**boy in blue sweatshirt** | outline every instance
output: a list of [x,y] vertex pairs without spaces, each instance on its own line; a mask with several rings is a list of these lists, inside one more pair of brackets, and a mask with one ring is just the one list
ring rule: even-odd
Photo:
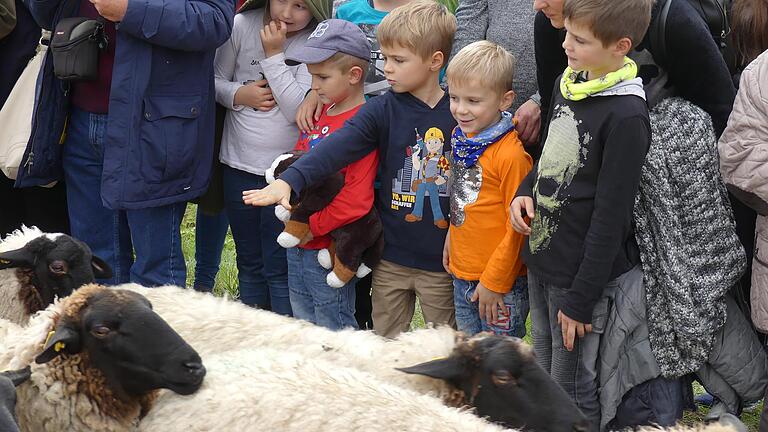
[[[290,192],[300,193],[304,187],[321,180],[378,148],[380,155],[380,177],[382,182],[377,203],[383,225],[386,244],[382,261],[373,272],[372,295],[374,329],[378,333],[391,338],[408,329],[414,312],[415,298],[419,297],[426,322],[455,324],[452,282],[442,265],[442,248],[448,225],[444,215],[449,214],[447,182],[451,171],[447,162],[451,143],[438,138],[449,136],[456,124],[449,110],[449,96],[439,87],[439,73],[451,50],[456,25],[455,19],[444,6],[430,0],[418,0],[394,10],[380,23],[377,36],[385,61],[384,72],[392,91],[372,99],[349,121],[284,172],[279,179],[265,189],[243,192],[245,204],[261,206],[279,203],[289,208]],[[440,206],[433,205],[435,192]]]

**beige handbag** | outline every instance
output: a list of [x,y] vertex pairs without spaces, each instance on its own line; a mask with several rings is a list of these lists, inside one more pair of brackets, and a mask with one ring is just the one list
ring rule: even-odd
[[[16,179],[19,168],[31,134],[32,118],[34,109],[36,82],[48,47],[40,43],[35,56],[31,59],[20,76],[0,111],[0,171],[10,179]],[[41,37],[41,41],[50,39],[50,32],[44,30]]]

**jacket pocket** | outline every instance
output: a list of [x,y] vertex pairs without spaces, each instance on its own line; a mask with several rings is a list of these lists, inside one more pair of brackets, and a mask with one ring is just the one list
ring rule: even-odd
[[147,183],[157,183],[185,178],[194,168],[194,159],[198,142],[199,128],[199,119],[202,97],[198,95],[190,96],[167,96],[145,96],[143,103],[143,119],[141,123],[140,146],[141,159],[140,172]]
[[755,248],[752,268],[750,298],[751,308],[751,317],[754,325],[762,332],[768,332],[768,232],[766,232],[768,225],[766,217],[758,215],[756,223]]

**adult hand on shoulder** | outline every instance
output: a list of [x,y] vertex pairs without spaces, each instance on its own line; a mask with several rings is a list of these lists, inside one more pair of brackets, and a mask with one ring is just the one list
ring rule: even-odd
[[243,191],[243,200],[245,204],[255,206],[266,206],[274,204],[279,204],[288,210],[291,210],[290,202],[291,188],[289,184],[282,180],[278,179],[264,189]]
[[267,80],[259,80],[244,85],[237,90],[234,97],[234,104],[248,106],[261,111],[270,111],[276,104],[271,91],[271,90],[267,85]]
[[526,221],[522,211],[525,211],[525,215],[531,220],[535,218],[533,198],[525,196],[519,196],[514,199],[510,207],[510,216],[513,229],[517,232],[524,235],[530,235],[531,231],[529,224]]
[[90,0],[95,7],[98,13],[103,17],[113,22],[121,22],[126,13],[128,5],[128,0]]
[[489,323],[495,323],[498,319],[498,314],[499,308],[505,308],[502,294],[490,290],[483,285],[482,282],[479,282],[471,299],[472,302],[478,301],[479,317]]
[[521,105],[515,113],[515,118],[517,118],[517,130],[520,138],[524,145],[530,145],[534,144],[538,141],[541,122],[541,110],[538,104],[529,99],[525,103]]
[[310,90],[301,105],[300,105],[296,115],[296,121],[297,125],[301,131],[308,134],[319,119],[323,108],[323,104],[315,90]]
[[287,25],[282,22],[271,21],[269,24],[264,26],[260,31],[261,40],[264,52],[267,58],[271,57],[282,52],[287,38]]
[[572,351],[574,347],[576,334],[579,338],[583,338],[588,333],[592,332],[592,324],[585,324],[570,318],[561,311],[560,309],[557,316],[558,322],[561,326],[563,341],[563,343],[567,351]]

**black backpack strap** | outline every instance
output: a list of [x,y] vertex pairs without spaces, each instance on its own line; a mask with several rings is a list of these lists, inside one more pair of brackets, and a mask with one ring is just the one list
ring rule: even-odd
[[652,26],[650,35],[651,53],[656,63],[661,66],[661,65],[666,64],[667,55],[666,50],[666,22],[669,12],[670,5],[673,0],[660,0],[658,5],[659,11],[657,16]]

